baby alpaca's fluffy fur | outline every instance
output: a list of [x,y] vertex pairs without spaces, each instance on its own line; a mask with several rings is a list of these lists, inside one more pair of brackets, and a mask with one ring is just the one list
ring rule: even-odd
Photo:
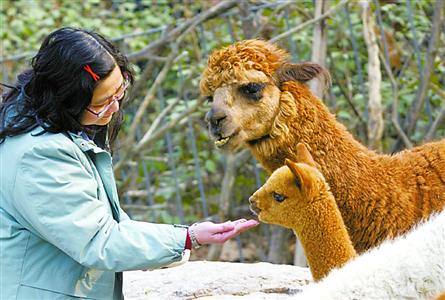
[[253,211],[258,214],[260,221],[280,225],[292,229],[302,243],[314,280],[318,280],[324,277],[334,268],[340,267],[356,255],[355,251],[334,198],[322,174],[316,169],[316,165],[308,151],[303,144],[298,144],[299,164],[286,159],[286,165],[276,170],[259,190],[255,192],[249,200]]

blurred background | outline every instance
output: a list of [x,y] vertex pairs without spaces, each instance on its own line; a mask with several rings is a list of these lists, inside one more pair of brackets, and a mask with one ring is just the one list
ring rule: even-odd
[[[379,152],[391,153],[445,136],[445,43],[444,0],[365,0],[361,1],[335,0],[187,0],[136,0],[130,1],[108,0],[0,0],[1,9],[0,82],[12,84],[19,72],[30,66],[30,61],[45,36],[57,28],[67,26],[93,29],[113,40],[132,62],[137,80],[127,95],[125,103],[126,117],[114,154],[115,173],[122,205],[133,219],[152,222],[189,224],[208,219],[216,222],[252,216],[248,208],[248,198],[266,179],[267,175],[247,151],[228,155],[216,149],[207,132],[204,116],[209,106],[199,95],[198,85],[201,73],[212,50],[243,39],[258,38],[274,41],[289,51],[294,62],[315,61],[327,67],[332,77],[332,86],[323,93],[315,84],[310,87],[359,141]],[[291,231],[274,226],[262,224],[222,246],[204,247],[193,253],[192,259],[201,259],[248,262],[261,261],[290,264],[305,264]]]

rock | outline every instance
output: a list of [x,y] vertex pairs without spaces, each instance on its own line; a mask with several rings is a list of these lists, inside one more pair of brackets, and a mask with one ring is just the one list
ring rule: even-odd
[[292,295],[301,292],[301,286],[305,285],[311,281],[311,275],[307,268],[288,265],[278,265],[267,263],[236,263],[201,261],[192,261],[177,267],[150,271],[133,271],[124,273],[124,291],[125,299],[157,300],[162,299],[210,299],[214,300],[237,299],[289,299]]

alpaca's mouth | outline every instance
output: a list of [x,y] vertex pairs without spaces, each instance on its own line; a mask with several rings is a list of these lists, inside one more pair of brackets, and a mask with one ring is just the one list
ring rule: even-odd
[[224,137],[222,135],[217,138],[214,143],[217,148],[222,148],[228,144],[230,140],[234,137],[239,133],[239,129],[235,129],[237,130],[232,131],[232,133]]
[[251,203],[249,207],[250,209],[250,210],[254,215],[259,216],[259,215],[261,211],[262,210],[255,205],[257,204],[252,203],[252,205]]
[[220,148],[224,146],[228,142],[231,137],[232,136],[228,136],[226,137],[222,137],[215,141],[214,143],[216,147]]

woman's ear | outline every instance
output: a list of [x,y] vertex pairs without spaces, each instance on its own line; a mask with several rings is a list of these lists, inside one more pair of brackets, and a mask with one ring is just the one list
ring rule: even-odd
[[331,78],[329,72],[325,68],[318,64],[310,62],[305,62],[303,63],[286,63],[281,66],[277,69],[275,74],[278,86],[287,81],[297,81],[303,83],[305,83],[315,78],[319,79],[323,86],[325,88],[329,86],[331,82]]

